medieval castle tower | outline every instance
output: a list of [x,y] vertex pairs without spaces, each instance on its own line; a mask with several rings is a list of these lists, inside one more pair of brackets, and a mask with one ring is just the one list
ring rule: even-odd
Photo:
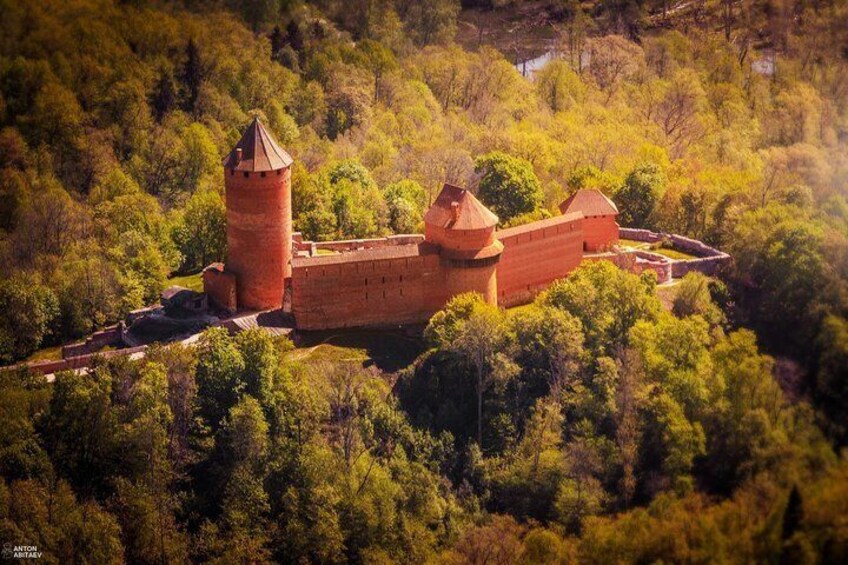
[[305,242],[292,231],[291,186],[291,157],[281,148],[256,117],[223,162],[226,194],[228,252],[226,264],[212,264],[203,271],[204,289],[213,303],[228,311],[244,310],[255,311],[284,309],[291,313],[298,329],[382,326],[425,322],[455,295],[471,291],[479,292],[489,303],[508,306],[526,303],[555,280],[569,274],[587,255],[603,251],[618,241],[617,208],[598,190],[581,190],[560,205],[560,216],[498,231],[498,218],[469,191],[446,184],[424,217],[425,233],[376,239],[332,242]]
[[291,184],[291,167],[293,160],[277,143],[262,125],[258,118],[254,118],[235,147],[224,160],[227,222],[227,240],[228,248],[226,266],[236,277],[237,304],[242,308],[258,310],[276,309],[282,306],[286,279],[291,276],[292,231]]

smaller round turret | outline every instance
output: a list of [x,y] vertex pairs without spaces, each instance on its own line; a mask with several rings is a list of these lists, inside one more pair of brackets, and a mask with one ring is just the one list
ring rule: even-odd
[[496,267],[504,247],[495,237],[495,228],[499,219],[467,190],[446,184],[437,198],[425,215],[425,239],[439,246],[442,265],[445,275],[446,290],[450,296],[470,291],[476,291],[483,295],[486,301],[496,305],[497,301]]

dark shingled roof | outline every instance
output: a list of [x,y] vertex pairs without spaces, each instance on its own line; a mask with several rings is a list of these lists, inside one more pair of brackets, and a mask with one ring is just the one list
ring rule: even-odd
[[[293,163],[292,157],[278,145],[276,141],[257,118],[255,117],[245,131],[240,140],[224,160],[223,164],[225,168],[239,171],[256,172],[274,171],[288,167]],[[237,153],[238,148],[242,150],[241,160],[238,160]]]
[[558,206],[562,214],[579,211],[585,216],[593,216],[616,215],[619,213],[615,204],[606,196],[600,191],[596,189],[581,189]]
[[[476,230],[494,227],[498,222],[498,217],[481,203],[473,194],[462,188],[446,184],[424,217],[425,223],[447,229],[464,230]],[[454,221],[452,206],[452,202],[458,202],[458,219]]]

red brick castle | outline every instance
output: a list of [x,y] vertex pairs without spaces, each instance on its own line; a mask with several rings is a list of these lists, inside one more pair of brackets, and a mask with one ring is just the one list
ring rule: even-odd
[[[618,242],[617,207],[597,190],[581,190],[560,205],[560,216],[498,231],[498,218],[467,190],[446,184],[424,217],[425,234],[393,236],[381,239],[315,243],[302,241],[292,230],[290,157],[255,118],[223,163],[226,193],[228,254],[226,264],[213,264],[203,271],[204,289],[214,304],[226,310],[286,310],[292,314],[297,328],[307,330],[348,327],[388,326],[424,322],[457,294],[475,290],[492,304],[511,306],[529,302],[553,281],[566,275],[581,263],[585,254],[606,250]],[[335,253],[316,254],[319,249]]]

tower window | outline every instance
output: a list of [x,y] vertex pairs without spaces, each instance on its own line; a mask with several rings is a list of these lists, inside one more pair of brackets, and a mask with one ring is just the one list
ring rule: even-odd
[[230,169],[230,173],[232,177],[233,176],[235,172],[235,169]]
[[282,169],[278,169],[276,172],[277,176],[280,176],[282,173]]
[[266,171],[265,173],[264,171],[260,173],[260,176],[263,178],[267,177],[266,176]]
[[243,174],[243,175],[245,178],[249,178],[249,172],[245,171]]

